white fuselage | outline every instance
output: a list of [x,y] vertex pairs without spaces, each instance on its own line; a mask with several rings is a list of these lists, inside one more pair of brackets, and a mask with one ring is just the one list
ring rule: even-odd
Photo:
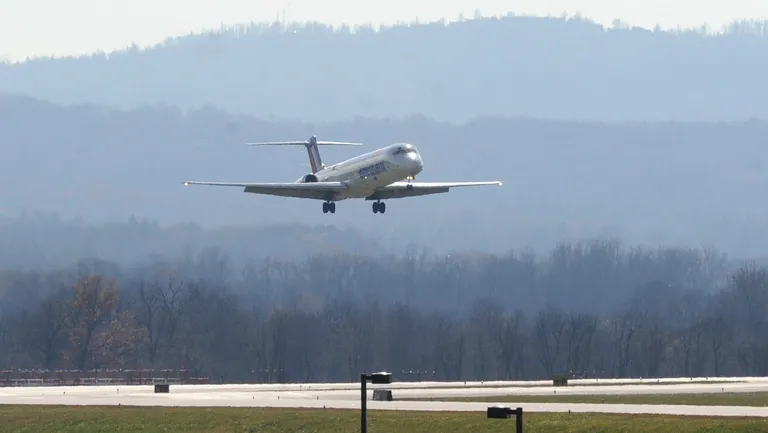
[[[422,171],[423,165],[422,159],[415,147],[409,144],[398,143],[325,167],[315,174],[318,182],[344,182],[348,184],[349,189],[335,198],[335,200],[342,200],[352,198],[364,198],[369,196],[378,188],[415,176]],[[303,182],[303,177],[297,181]]]

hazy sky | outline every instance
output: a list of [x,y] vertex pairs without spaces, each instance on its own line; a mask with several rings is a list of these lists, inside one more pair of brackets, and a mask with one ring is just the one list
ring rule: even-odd
[[130,44],[149,45],[168,37],[239,22],[273,20],[284,13],[288,20],[313,20],[332,24],[347,23],[363,23],[386,24],[418,18],[423,20],[454,19],[461,13],[471,18],[476,8],[484,15],[504,14],[508,12],[535,15],[557,15],[580,12],[585,16],[607,25],[616,17],[632,24],[650,28],[657,24],[663,27],[697,27],[705,23],[717,29],[735,19],[768,17],[768,0],[454,0],[142,0],[0,0],[0,58],[15,60],[34,55],[86,53],[101,49],[108,51]]

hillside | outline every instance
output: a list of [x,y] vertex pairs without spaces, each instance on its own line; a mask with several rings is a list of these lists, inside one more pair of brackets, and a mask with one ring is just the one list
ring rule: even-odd
[[[615,236],[632,243],[699,246],[710,242],[734,257],[766,256],[768,204],[759,198],[768,186],[767,122],[602,124],[487,117],[460,126],[414,117],[400,121],[363,119],[325,124],[272,122],[212,109],[195,110],[185,114],[176,108],[160,107],[122,111],[83,105],[65,107],[24,97],[0,96],[0,195],[0,215],[18,216],[21,210],[55,212],[63,219],[79,216],[89,223],[124,221],[133,216],[169,224],[193,222],[204,227],[288,225],[332,225],[343,230],[352,229],[373,242],[359,248],[401,249],[412,243],[435,249],[474,249],[500,251],[528,246],[544,251],[562,239]],[[294,148],[253,148],[242,145],[248,140],[303,139],[314,133],[322,138],[361,141],[367,149],[401,140],[415,143],[426,160],[420,180],[504,180],[505,186],[456,190],[448,194],[390,201],[386,216],[372,214],[369,202],[341,201],[334,215],[322,214],[319,202],[243,194],[239,188],[183,187],[183,180],[292,181],[308,171],[305,151]],[[352,155],[348,148],[323,148],[324,160],[333,162]]]
[[727,33],[715,36],[696,31],[652,31],[635,28],[607,28],[581,18],[561,19],[506,16],[457,22],[394,26],[378,31],[368,28],[335,30],[315,22],[285,29],[275,24],[257,24],[173,39],[147,50],[132,48],[119,53],[64,59],[39,59],[20,64],[0,66],[0,92],[29,95],[65,104],[87,102],[125,107],[164,102],[186,108],[209,105],[262,118],[274,117],[313,122],[347,120],[356,116],[375,117],[422,115],[439,120],[462,122],[484,115],[508,117],[523,116],[552,119],[614,121],[632,120],[729,121],[768,116],[768,88],[762,84],[768,73],[768,40],[764,35],[765,22],[735,23]]

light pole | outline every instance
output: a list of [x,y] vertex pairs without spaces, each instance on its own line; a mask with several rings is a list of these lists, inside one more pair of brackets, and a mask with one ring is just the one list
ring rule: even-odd
[[392,373],[380,372],[368,375],[363,373],[361,376],[361,433],[367,433],[367,382],[369,381],[373,384],[390,384]]
[[506,406],[492,406],[487,408],[487,418],[500,419],[505,419],[510,418],[513,414],[515,417],[516,433],[523,433],[523,408],[519,407],[515,409],[512,409]]

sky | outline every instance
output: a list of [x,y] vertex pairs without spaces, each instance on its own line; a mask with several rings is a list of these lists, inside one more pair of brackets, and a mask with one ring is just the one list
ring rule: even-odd
[[101,50],[108,52],[135,43],[141,46],[152,45],[170,37],[232,24],[254,21],[273,21],[277,18],[293,21],[317,21],[335,25],[343,23],[385,25],[416,20],[431,21],[442,19],[454,20],[461,14],[471,18],[477,8],[483,16],[502,15],[509,13],[543,16],[577,13],[608,26],[616,18],[632,25],[651,28],[658,24],[663,28],[709,26],[717,30],[735,19],[762,19],[768,16],[768,0],[457,0],[161,0],[0,0],[0,60],[22,60],[27,56],[83,54]]

